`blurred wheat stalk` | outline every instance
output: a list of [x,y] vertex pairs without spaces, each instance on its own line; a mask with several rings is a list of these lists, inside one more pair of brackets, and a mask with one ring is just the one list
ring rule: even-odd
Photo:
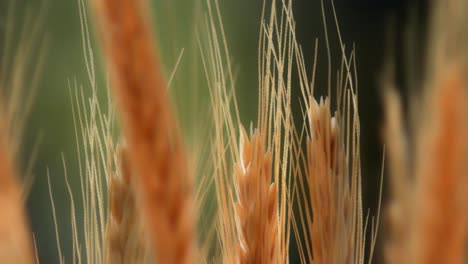
[[[40,20],[40,15],[31,17],[24,22],[24,28],[20,32],[17,46],[13,38],[16,20],[14,15],[15,3],[11,3],[8,7],[10,12],[3,25],[2,36],[4,40],[0,60],[0,208],[2,215],[0,222],[0,262],[5,263],[33,263],[38,260],[34,250],[33,238],[25,211],[26,197],[32,183],[31,169],[35,154],[34,150],[29,153],[29,161],[26,167],[19,170],[16,166],[16,158],[21,154],[22,146],[22,137],[28,123],[28,115],[32,108],[32,102],[34,98],[43,57],[44,40],[41,36],[41,31],[39,26]],[[18,178],[21,173],[25,177]],[[38,10],[37,15],[42,11]]]
[[[379,220],[364,215],[362,206],[359,109],[355,52],[346,49],[339,33],[339,24],[332,4],[335,24],[338,31],[341,63],[335,84],[332,80],[331,52],[327,32],[325,36],[329,64],[327,96],[314,99],[317,41],[312,76],[308,75],[301,47],[297,42],[291,1],[273,1],[270,7],[264,6],[259,43],[258,119],[251,123],[247,133],[239,112],[232,68],[218,3],[207,2],[206,27],[198,42],[211,101],[208,133],[198,139],[207,143],[208,155],[197,160],[208,160],[196,185],[196,171],[182,136],[178,119],[171,106],[166,81],[156,49],[144,0],[90,0],[111,79],[110,87],[117,104],[103,109],[97,98],[98,86],[95,73],[84,0],[78,0],[86,65],[92,93],[88,99],[77,83],[69,83],[76,133],[80,170],[81,193],[75,194],[67,181],[65,157],[63,162],[72,213],[73,263],[260,263],[290,263],[290,241],[296,242],[301,263],[370,263],[373,257]],[[405,134],[400,100],[392,88],[386,88],[387,119],[385,133],[390,166],[392,199],[387,209],[389,218],[386,257],[387,263],[462,263],[465,259],[467,197],[463,189],[466,184],[468,112],[465,70],[468,33],[463,25],[468,21],[461,10],[468,10],[462,0],[437,4],[433,28],[433,44],[423,98],[423,107],[413,128],[414,143],[409,147]],[[1,109],[0,142],[0,205],[9,216],[0,221],[0,261],[7,263],[34,263],[34,254],[12,161],[19,146],[7,144],[20,105],[17,92],[2,95],[7,107]],[[291,92],[296,85],[300,87],[303,127],[294,126]],[[202,206],[210,199],[216,199],[216,213],[203,230],[197,230]],[[11,81],[2,70],[1,85],[19,92],[25,84]],[[114,135],[116,113],[122,120],[122,135],[117,141]],[[64,263],[55,214],[53,207],[60,263]],[[83,203],[82,219],[77,214],[76,199]],[[327,23],[322,1],[323,23]],[[53,192],[49,180],[50,196],[53,204]],[[213,187],[216,198],[209,196]],[[365,241],[370,227],[370,241]]]
[[467,48],[468,40],[467,15],[468,5],[466,1],[434,1],[433,6],[433,14],[423,82],[421,94],[412,94],[410,109],[410,126],[407,133],[401,103],[392,80],[385,80],[386,118],[385,140],[389,151],[391,200],[387,210],[389,234],[386,245],[386,259],[388,263],[465,263],[466,259],[468,197],[465,189],[468,183],[468,143],[467,139],[468,127],[468,85],[466,77],[468,57]]

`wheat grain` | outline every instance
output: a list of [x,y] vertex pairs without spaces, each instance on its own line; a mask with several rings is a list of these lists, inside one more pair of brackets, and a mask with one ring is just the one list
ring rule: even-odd
[[114,91],[117,99],[117,105],[122,115],[124,135],[128,143],[128,155],[132,170],[137,177],[137,187],[141,199],[146,228],[148,229],[154,249],[155,261],[159,263],[190,263],[195,257],[194,215],[192,201],[192,181],[179,134],[177,130],[176,122],[170,112],[169,99],[166,93],[166,86],[153,45],[148,21],[143,12],[143,1],[123,1],[95,0],[94,4],[96,17],[99,21],[106,58],[112,74]]

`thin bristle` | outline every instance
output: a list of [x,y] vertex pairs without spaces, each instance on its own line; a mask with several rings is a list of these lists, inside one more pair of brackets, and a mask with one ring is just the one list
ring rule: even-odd
[[256,263],[261,264],[275,263],[277,255],[278,212],[277,203],[278,205],[277,190],[275,183],[271,183],[272,157],[271,153],[265,149],[265,135],[256,131],[249,137],[242,127],[240,143],[240,156],[234,170],[234,182],[236,191],[237,199],[235,206],[235,216],[238,233],[237,263],[244,264],[252,264]]
[[166,85],[154,46],[148,20],[143,11],[145,1],[126,1],[94,0],[94,4],[96,17],[100,25],[106,58],[111,71],[113,86],[123,123],[123,132],[128,145],[128,157],[131,169],[136,178],[137,188],[145,219],[145,225],[149,232],[154,251],[155,261],[159,263],[191,263],[196,255],[195,240],[195,220],[192,199],[192,181],[180,136],[177,130],[177,124],[170,111],[169,98],[166,92]]

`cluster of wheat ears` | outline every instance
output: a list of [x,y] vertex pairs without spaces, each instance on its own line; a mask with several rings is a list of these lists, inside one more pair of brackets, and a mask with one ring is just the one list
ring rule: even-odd
[[[210,103],[205,133],[199,133],[194,151],[186,144],[169,96],[171,78],[167,79],[159,61],[144,0],[90,0],[89,4],[110,76],[109,90],[116,104],[109,103],[108,110],[102,109],[97,96],[97,84],[84,0],[79,0],[84,52],[92,94],[88,99],[76,83],[69,85],[79,153],[81,194],[74,194],[66,178],[71,201],[73,250],[72,259],[66,261],[61,252],[61,241],[57,230],[57,239],[60,263],[162,263],[166,264],[197,263],[290,263],[290,243],[294,242],[300,263],[371,263],[374,252],[379,220],[364,213],[361,198],[360,128],[356,58],[354,50],[347,49],[339,36],[341,64],[332,79],[331,53],[327,34],[325,40],[329,62],[327,94],[323,97],[314,93],[316,59],[313,60],[312,73],[308,73],[301,46],[297,43],[291,0],[265,1],[258,50],[258,118],[246,128],[241,124],[233,74],[218,4],[208,1],[204,36],[198,38]],[[466,71],[468,35],[465,0],[435,2],[422,92],[411,97],[409,118],[403,117],[400,100],[389,77],[384,79],[385,108],[384,137],[388,156],[390,200],[385,206],[384,254],[387,263],[464,263],[466,251],[468,199],[467,195],[468,107]],[[28,111],[21,88],[27,84],[21,81],[23,65],[16,65],[9,76],[2,68],[0,84],[4,89],[0,128],[0,209],[4,214],[0,221],[0,263],[31,263],[39,262],[24,209],[24,191],[17,177],[14,162],[19,146],[17,137],[25,124],[15,121]],[[113,134],[116,116],[120,120],[122,135],[116,140]],[[33,46],[26,41],[18,49],[25,57]],[[301,104],[302,116],[293,117],[292,104]],[[297,103],[292,96],[292,89],[300,90],[301,98]],[[85,209],[78,215],[75,202],[80,199]],[[339,24],[336,14],[332,20],[339,34]],[[53,188],[49,181],[50,197],[53,205]],[[295,120],[301,120],[302,126],[295,125]],[[327,20],[322,9],[324,26]]]

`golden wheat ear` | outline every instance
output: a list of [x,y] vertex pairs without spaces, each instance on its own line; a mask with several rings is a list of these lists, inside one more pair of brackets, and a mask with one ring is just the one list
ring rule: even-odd
[[[308,232],[305,236],[306,246],[311,246],[312,252],[306,248],[304,258],[313,263],[364,263],[364,242],[363,237],[365,228],[362,224],[360,199],[360,169],[358,161],[358,153],[356,148],[349,150],[343,140],[347,137],[344,133],[342,114],[336,112],[334,117],[331,113],[329,98],[318,102],[312,99],[308,113],[309,125],[309,133],[307,137],[306,167],[305,182],[307,193],[302,186],[299,199],[305,208],[301,215],[304,219],[301,223],[307,227]],[[356,130],[353,129],[353,141],[356,140]],[[354,159],[348,158],[351,152]],[[299,179],[301,185],[303,180]]]
[[436,82],[433,97],[431,101],[431,119],[426,127],[421,127],[426,131],[419,136],[421,140],[418,147],[415,174],[417,184],[415,189],[414,214],[409,247],[412,263],[460,263],[464,262],[466,245],[467,201],[465,187],[468,183],[466,160],[468,147],[466,135],[468,135],[467,119],[468,115],[466,83],[462,70],[456,66],[451,66],[441,73],[440,80]]
[[[116,148],[112,133],[115,129],[114,125],[113,104],[108,104],[105,113],[98,99],[97,90],[93,89],[90,97],[85,98],[86,91],[75,83],[74,92],[70,89],[70,94],[76,137],[78,163],[79,167],[80,193],[73,193],[71,185],[68,179],[65,157],[63,155],[64,174],[70,200],[72,237],[73,241],[72,263],[148,263],[151,257],[146,234],[143,229],[143,225],[134,184],[135,179],[130,177],[131,175],[124,147]],[[60,237],[54,206],[53,210],[59,254],[61,264],[65,261],[61,251]],[[52,207],[54,203],[51,189],[50,191]],[[88,69],[91,74],[92,69]]]
[[[24,203],[19,185],[17,181],[18,179],[14,169],[12,157],[9,152],[9,146],[5,132],[6,127],[3,123],[0,127],[0,208],[4,214],[0,223],[0,261],[3,263],[15,263],[26,264],[35,263],[35,260],[31,241],[32,237],[31,233],[27,224],[26,217],[24,210]],[[3,117],[0,122],[4,122]]]
[[[468,108],[467,104],[468,96],[466,73],[468,62],[467,38],[468,34],[466,11],[468,7],[468,2],[455,0],[446,2],[434,2],[432,7],[429,48],[426,60],[428,62],[421,92],[409,100],[411,126],[405,136],[403,117],[398,96],[392,89],[386,95],[386,122],[385,139],[389,150],[391,189],[391,201],[387,209],[390,222],[385,255],[387,263],[462,263],[466,261],[467,221],[468,200],[464,189],[468,182],[467,156],[468,152]],[[409,87],[414,90],[420,87]]]
[[146,263],[148,257],[146,236],[143,229],[137,198],[134,187],[134,183],[126,156],[126,151],[124,147],[118,147],[115,168],[115,172],[110,175],[108,192],[109,198],[109,214],[105,241],[106,245],[105,263],[113,264],[136,263]]
[[384,254],[387,263],[403,263],[405,258],[404,249],[408,239],[409,233],[409,225],[407,225],[408,218],[410,214],[408,205],[411,200],[410,190],[412,183],[408,176],[408,163],[406,137],[403,127],[403,118],[400,99],[394,88],[388,81],[384,84],[388,86],[385,91],[385,110],[386,118],[384,132],[384,139],[386,146],[389,174],[389,188],[392,195],[385,211],[385,226],[388,234]]
[[191,263],[196,256],[194,208],[192,198],[192,179],[190,171],[177,127],[177,122],[171,112],[165,81],[155,49],[148,20],[143,9],[147,1],[105,0],[92,0],[95,17],[99,26],[106,61],[111,73],[113,89],[117,103],[117,107],[122,119],[124,137],[128,145],[127,153],[131,169],[136,178],[136,184],[142,207],[145,227],[150,236],[156,263]]
[[[354,49],[348,53],[341,39],[339,26],[336,14],[334,16],[341,48],[339,55],[342,61],[336,84],[336,93],[332,93],[331,68],[331,53],[328,39],[324,5],[322,0],[322,12],[325,31],[325,39],[328,56],[328,96],[319,100],[314,99],[315,68],[315,60],[311,79],[307,76],[306,65],[301,49],[294,38],[293,48],[297,61],[296,67],[299,73],[302,98],[305,106],[303,113],[304,127],[294,132],[294,172],[296,180],[295,201],[298,207],[298,214],[293,225],[301,263],[363,263],[371,261],[376,240],[379,218],[370,220],[371,237],[368,260],[365,253],[366,247],[366,232],[369,214],[364,221],[362,205],[361,172],[360,139],[360,122],[358,104],[358,96],[356,60]],[[307,145],[305,152],[301,149],[305,140]],[[316,41],[315,54],[317,60],[317,45]],[[289,15],[292,21],[292,11],[288,11]],[[333,2],[331,0],[334,14],[335,12]]]
[[241,127],[240,138],[240,156],[234,170],[234,183],[237,199],[235,206],[235,216],[238,235],[238,258],[237,263],[260,263],[275,263],[277,255],[278,212],[278,205],[277,188],[275,183],[271,183],[272,159],[272,154],[265,147],[266,134],[258,131],[252,132],[249,138],[243,127]]
[[286,15],[278,13],[275,1],[271,4],[269,16],[263,14],[260,34],[258,58],[259,62],[258,115],[255,131],[251,131],[250,136],[241,125],[232,71],[218,4],[216,0],[213,9],[208,1],[208,36],[210,48],[206,54],[202,54],[211,97],[215,127],[213,158],[215,166],[214,175],[216,185],[219,221],[217,228],[221,250],[219,254],[222,263],[289,263],[290,224],[292,217],[292,200],[290,192],[291,170],[289,163],[291,156],[292,119],[290,102],[291,94],[291,85],[288,80],[293,58],[290,50],[282,48],[278,43],[291,43],[293,34],[287,24]]
[[[426,111],[427,115],[417,127],[418,131],[414,131],[418,136],[415,143],[414,170],[408,170],[408,166],[405,162],[407,154],[402,135],[402,127],[398,99],[397,95],[393,92],[389,92],[386,97],[387,107],[387,116],[386,139],[389,151],[390,168],[392,187],[392,203],[388,206],[389,226],[389,238],[386,245],[386,262],[391,263],[462,263],[464,258],[467,214],[466,215],[467,198],[463,189],[468,182],[466,175],[466,156],[468,148],[466,136],[468,132],[466,119],[468,116],[466,82],[459,65],[454,65],[443,70],[427,98]],[[412,194],[411,189],[415,190]]]
[[347,230],[353,230],[346,221],[350,216],[353,201],[348,190],[349,186],[346,186],[348,176],[346,172],[345,154],[339,139],[338,128],[339,124],[330,112],[330,101],[327,99],[318,103],[313,100],[309,114],[309,122],[311,134],[307,141],[307,158],[308,162],[307,175],[307,179],[313,213],[313,220],[311,224],[311,238],[313,249],[314,263],[349,263],[351,259],[350,248],[353,237],[346,234]]
[[[17,22],[18,12],[15,8],[15,1],[6,1],[7,10],[1,10],[2,15],[6,15],[6,19],[1,21],[0,40],[2,48],[0,55],[0,208],[2,215],[0,222],[0,263],[12,263],[29,264],[38,261],[33,242],[33,235],[29,226],[25,205],[33,180],[32,169],[35,156],[35,150],[27,153],[22,153],[24,134],[28,125],[28,118],[32,108],[40,78],[41,68],[44,57],[44,41],[41,28],[44,8],[40,8],[32,15],[28,12],[23,20]],[[17,159],[24,154],[29,160],[26,168],[17,167]],[[17,30],[17,25],[21,23],[21,30]]]

